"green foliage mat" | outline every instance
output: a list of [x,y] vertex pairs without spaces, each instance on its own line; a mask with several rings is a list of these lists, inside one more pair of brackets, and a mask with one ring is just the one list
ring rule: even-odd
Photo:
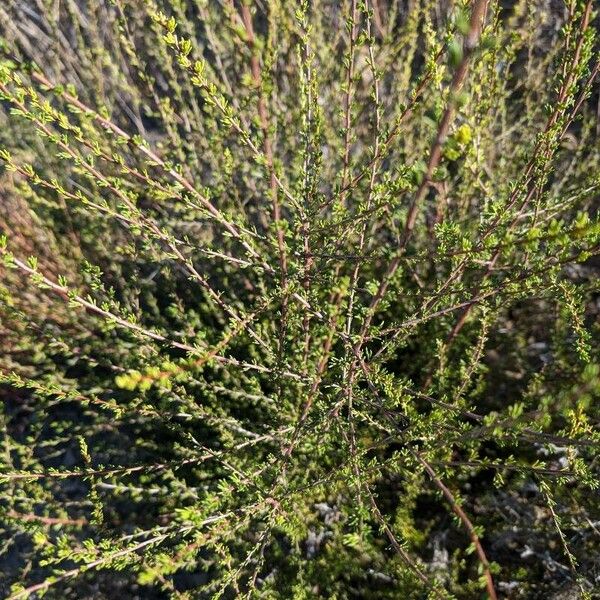
[[0,596],[11,598],[303,598],[356,599],[597,598],[600,585],[600,434],[599,241],[600,158],[598,5],[591,0],[342,0],[11,0],[0,5]]

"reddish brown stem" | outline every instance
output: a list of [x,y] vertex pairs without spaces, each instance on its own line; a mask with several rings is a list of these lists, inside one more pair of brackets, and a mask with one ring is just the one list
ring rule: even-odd
[[453,511],[461,521],[468,533],[478,556],[484,572],[488,594],[491,600],[497,600],[497,596],[494,585],[489,562],[476,531],[471,521],[447,486],[443,483],[429,463],[418,453],[410,452],[424,468],[434,483],[440,490],[450,504]]
[[243,2],[241,6],[241,17],[246,32],[247,44],[251,53],[250,64],[253,83],[258,93],[258,114],[261,128],[263,132],[263,149],[270,175],[270,188],[272,199],[272,220],[276,226],[276,233],[280,259],[280,265],[282,273],[282,278],[284,282],[287,269],[287,260],[285,250],[284,234],[279,224],[281,217],[281,212],[278,197],[277,181],[275,174],[272,143],[269,130],[269,118],[262,83],[262,71],[260,63],[250,9],[247,3]]

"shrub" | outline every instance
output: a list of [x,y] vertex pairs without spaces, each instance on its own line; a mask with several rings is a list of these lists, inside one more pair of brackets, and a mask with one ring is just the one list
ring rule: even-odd
[[1,257],[0,275],[2,438],[0,465],[3,592],[7,597],[282,598],[546,598],[559,587],[590,598],[599,580],[598,543],[599,430],[598,279],[600,154],[598,116],[598,19],[591,0],[438,3],[431,0],[243,1],[14,1],[0,7]]

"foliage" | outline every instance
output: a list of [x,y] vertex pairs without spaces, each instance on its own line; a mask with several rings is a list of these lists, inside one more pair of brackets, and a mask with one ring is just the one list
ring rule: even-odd
[[1,438],[0,469],[1,593],[11,598],[42,597],[247,598],[547,598],[559,587],[591,599],[600,582],[597,548],[600,522],[598,281],[600,154],[598,118],[598,18],[592,0],[526,1],[261,0],[11,1],[0,6],[0,182],[1,188],[0,352]]

